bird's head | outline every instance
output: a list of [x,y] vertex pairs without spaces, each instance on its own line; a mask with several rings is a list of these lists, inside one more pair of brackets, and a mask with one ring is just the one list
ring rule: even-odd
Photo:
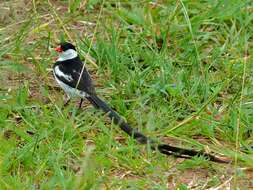
[[78,57],[78,55],[76,51],[76,49],[74,45],[68,42],[61,42],[59,46],[55,48],[56,51],[60,53],[59,58],[58,57],[57,61],[63,61],[73,59],[77,57]]
[[64,52],[71,49],[75,51],[76,51],[76,49],[74,45],[68,42],[62,42],[62,44],[61,42],[59,46],[54,49],[58,52],[60,52],[58,53]]

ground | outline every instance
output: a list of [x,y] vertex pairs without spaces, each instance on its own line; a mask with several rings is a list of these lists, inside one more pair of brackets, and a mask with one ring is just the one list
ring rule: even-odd
[[[14,0],[0,2],[0,65],[1,69],[0,94],[0,189],[160,189],[253,189],[252,151],[242,152],[240,147],[252,145],[253,99],[252,55],[253,9],[251,1],[240,0],[200,1],[187,0],[169,1],[109,1],[97,0],[41,1]],[[201,157],[186,159],[163,155],[137,143],[125,134],[104,115],[93,107],[86,101],[81,110],[77,110],[78,100],[72,100],[71,104],[64,108],[64,94],[54,81],[51,67],[58,55],[53,49],[62,39],[76,44],[80,55],[95,82],[98,94],[116,110],[133,126],[154,139],[185,148],[201,150],[230,159],[232,163],[224,164],[211,162]]]

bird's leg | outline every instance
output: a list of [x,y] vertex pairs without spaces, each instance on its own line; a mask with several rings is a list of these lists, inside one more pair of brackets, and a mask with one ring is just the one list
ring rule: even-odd
[[67,94],[67,97],[63,106],[66,107],[69,103],[71,99]]
[[83,98],[82,97],[79,104],[79,108],[80,110],[83,102]]

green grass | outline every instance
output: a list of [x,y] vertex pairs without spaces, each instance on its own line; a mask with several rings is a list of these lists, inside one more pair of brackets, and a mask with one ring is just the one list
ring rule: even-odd
[[[1,70],[0,97],[0,189],[158,189],[201,189],[230,187],[241,189],[252,189],[252,156],[239,151],[240,146],[253,144],[252,135],[247,131],[252,130],[253,116],[252,40],[253,26],[252,2],[244,0],[196,1],[191,0],[167,1],[110,1],[95,0],[85,1],[74,0],[64,1],[33,1],[29,2],[13,0],[0,3],[0,66]],[[57,55],[52,49],[63,38],[76,44],[83,60],[88,57],[86,65],[96,82],[97,93],[124,117],[134,127],[153,138],[187,148],[202,149],[227,156],[234,161],[229,165],[209,162],[200,157],[189,160],[178,159],[153,152],[146,147],[139,145],[115,126],[100,112],[91,107],[88,103],[84,105],[82,110],[77,110],[77,101],[73,100],[69,106],[63,109],[63,91],[58,88],[52,76],[51,68]]]

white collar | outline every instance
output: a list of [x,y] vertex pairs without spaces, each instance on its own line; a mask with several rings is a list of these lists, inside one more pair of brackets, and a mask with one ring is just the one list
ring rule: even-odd
[[76,51],[72,49],[68,49],[68,50],[63,52],[60,54],[58,59],[56,60],[59,61],[63,61],[75,58],[78,56]]

